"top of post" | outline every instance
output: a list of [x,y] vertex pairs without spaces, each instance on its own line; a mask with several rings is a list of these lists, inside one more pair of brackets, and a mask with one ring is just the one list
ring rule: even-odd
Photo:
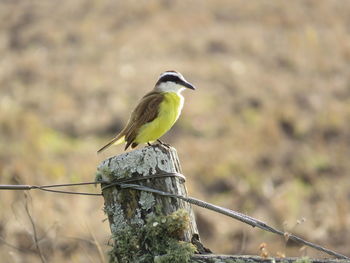
[[109,174],[102,171],[111,171],[117,173],[113,173],[113,177],[118,179],[131,177],[135,174],[142,175],[150,175],[155,174],[161,172],[166,172],[170,173],[175,172],[181,172],[181,170],[176,150],[175,148],[157,144],[155,145],[147,146],[140,149],[135,150],[125,153],[119,155],[113,156],[101,162],[98,167],[98,171],[101,171],[102,179],[104,181],[109,181],[113,178],[104,175]]

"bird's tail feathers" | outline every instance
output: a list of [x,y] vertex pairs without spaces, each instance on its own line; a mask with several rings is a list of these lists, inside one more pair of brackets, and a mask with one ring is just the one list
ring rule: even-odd
[[116,145],[120,144],[124,142],[125,136],[121,134],[119,134],[105,145],[98,150],[97,153],[100,153],[109,147],[114,144]]

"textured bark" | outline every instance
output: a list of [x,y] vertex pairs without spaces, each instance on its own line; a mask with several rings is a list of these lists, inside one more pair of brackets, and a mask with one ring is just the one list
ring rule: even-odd
[[[188,227],[181,236],[182,241],[190,242],[193,235],[198,233],[193,211],[190,204],[175,198],[166,197],[142,191],[127,189],[122,189],[118,187],[112,187],[104,190],[103,194],[105,201],[105,210],[108,217],[115,246],[114,251],[117,257],[122,246],[131,246],[136,243],[143,242],[142,240],[135,240],[135,236],[132,232],[135,228],[140,229],[145,226],[148,216],[154,214],[169,215],[180,209],[186,210],[190,218]],[[98,168],[99,173],[103,181],[109,181],[116,179],[129,178],[167,172],[176,172],[181,173],[181,169],[176,150],[160,145],[153,145],[107,159],[100,164]],[[180,178],[163,176],[164,177],[144,180],[132,183],[145,186],[166,192],[187,196],[187,191],[185,185]],[[141,239],[141,236],[136,239]],[[132,235],[132,237],[127,236]]]

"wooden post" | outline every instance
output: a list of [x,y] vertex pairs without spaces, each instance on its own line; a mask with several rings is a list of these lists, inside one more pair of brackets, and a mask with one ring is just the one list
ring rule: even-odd
[[[113,241],[113,248],[110,254],[112,262],[124,263],[129,262],[186,262],[195,251],[195,247],[190,243],[193,236],[199,235],[191,205],[177,198],[166,197],[144,191],[135,190],[113,186],[102,191],[105,202],[105,211],[108,217]],[[113,180],[118,179],[146,176],[162,173],[182,173],[176,150],[174,148],[161,145],[152,145],[107,159],[99,165],[97,179],[109,182]],[[159,178],[155,178],[139,181],[134,183],[166,192],[187,196],[187,191],[182,178],[163,176]]]
[[[349,260],[298,258],[270,258],[251,256],[217,255],[213,254],[207,255],[194,254],[194,252],[204,253],[209,252],[200,242],[193,211],[189,204],[177,198],[167,197],[145,191],[131,189],[118,186],[112,186],[103,190],[103,194],[105,202],[105,211],[108,217],[112,234],[113,248],[110,253],[110,262],[125,263],[146,263],[150,262],[159,263],[198,263],[214,262],[231,263],[253,262],[260,263],[267,263],[271,262],[282,263],[292,263],[296,262],[311,263],[350,263]],[[181,173],[181,169],[175,148],[159,145],[150,146],[107,159],[98,166],[97,181],[112,182],[113,180],[149,176],[164,173]],[[132,183],[174,194],[187,196],[187,190],[181,178],[164,176],[157,178],[151,178]],[[102,183],[102,187],[107,184]]]

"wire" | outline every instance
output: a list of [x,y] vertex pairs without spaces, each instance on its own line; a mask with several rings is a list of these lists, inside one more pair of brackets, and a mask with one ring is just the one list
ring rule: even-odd
[[61,190],[57,190],[47,189],[50,188],[64,187],[75,186],[88,185],[95,184],[93,185],[102,184],[106,184],[102,188],[102,190],[116,185],[120,185],[121,183],[134,182],[158,178],[171,177],[176,177],[180,178],[182,184],[186,180],[185,176],[179,173],[158,173],[152,175],[132,177],[133,178],[125,178],[114,180],[110,182],[106,181],[84,182],[77,183],[57,184],[37,186],[38,185],[0,185],[0,190],[29,190],[36,189],[49,192],[65,194],[82,195],[97,196],[101,196],[102,194],[82,192],[65,191]]
[[156,194],[173,198],[177,198],[197,206],[223,214],[247,224],[253,227],[257,227],[264,230],[287,238],[294,241],[313,248],[338,258],[350,260],[350,258],[346,256],[308,241],[301,238],[290,233],[284,232],[274,228],[261,221],[247,215],[225,208],[191,197],[165,192],[145,186],[129,183],[158,178],[171,177],[175,177],[179,178],[181,183],[184,183],[186,179],[184,175],[174,172],[176,173],[159,173],[152,175],[132,177],[133,178],[125,178],[113,180],[111,182],[105,181],[88,182],[47,185],[40,186],[32,185],[0,185],[0,190],[29,190],[36,189],[49,192],[64,194],[86,195],[93,196],[101,196],[102,194],[82,192],[76,192],[50,189],[48,188],[64,187],[97,184],[101,184],[101,189],[102,193],[107,189],[114,186],[123,189],[131,189],[149,192]]
[[290,233],[284,232],[276,229],[259,220],[244,214],[203,201],[195,198],[182,196],[183,195],[172,194],[144,186],[137,185],[133,184],[122,184],[120,188],[129,188],[138,190],[143,191],[151,192],[159,195],[182,199],[187,202],[201,207],[207,209],[217,212],[235,219],[250,225],[253,227],[257,227],[266,231],[282,236],[287,237],[291,240],[313,248],[338,258],[350,260],[350,258],[346,256],[303,239]]
[[[63,187],[74,186],[89,185],[93,184],[95,185],[100,183],[100,182],[83,182],[79,183],[73,183],[61,184],[45,185],[41,186],[33,185],[0,185],[0,190],[31,190],[35,189],[49,192],[66,194],[83,195],[97,196],[101,196],[102,194],[93,193],[81,192],[65,191],[61,190],[57,190],[47,189],[50,188]],[[102,180],[101,183],[106,183],[108,182],[104,182]]]

